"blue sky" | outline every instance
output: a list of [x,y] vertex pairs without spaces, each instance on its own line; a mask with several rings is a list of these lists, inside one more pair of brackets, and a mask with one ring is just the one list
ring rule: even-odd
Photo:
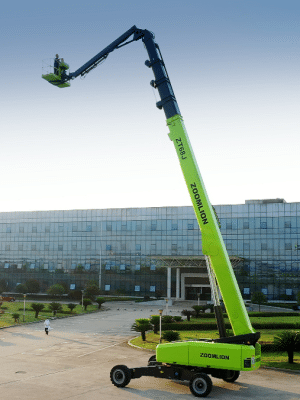
[[288,0],[282,1],[271,0],[151,1],[67,1],[59,3],[42,1],[12,1],[3,4],[0,19],[0,37],[2,48],[1,69],[0,168],[1,211],[176,206],[191,204],[172,142],[168,139],[164,113],[155,107],[158,96],[148,83],[153,79],[152,70],[144,66],[147,54],[140,40],[112,53],[103,64],[88,74],[85,79],[73,80],[70,88],[59,89],[42,80],[42,60],[50,60],[57,53],[68,62],[72,73],[133,25],[153,31],[162,52],[174,90],[212,204],[241,204],[247,199],[282,198],[290,202],[300,201],[299,188],[299,78],[300,55],[299,48],[300,2]]

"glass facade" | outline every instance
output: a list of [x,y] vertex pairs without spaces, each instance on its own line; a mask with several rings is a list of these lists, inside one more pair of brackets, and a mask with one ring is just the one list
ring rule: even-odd
[[[63,281],[71,288],[81,289],[87,280],[93,279],[99,281],[103,293],[111,294],[115,293],[141,296],[158,294],[165,296],[167,292],[167,267],[172,266],[169,294],[173,297],[186,297],[184,285],[190,288],[186,292],[192,292],[193,285],[188,285],[188,280],[205,267],[201,250],[201,236],[192,207],[163,207],[159,208],[144,208],[54,211],[0,213],[0,279],[5,278],[9,284],[9,288],[12,292],[18,283],[24,283],[27,279],[34,278],[40,280],[42,291],[52,284]],[[263,291],[269,299],[294,299],[300,288],[300,203],[285,203],[282,199],[272,200],[248,201],[240,205],[223,205],[215,206],[221,225],[221,230],[244,298],[249,298],[254,291]],[[208,281],[199,278],[199,286],[205,291]],[[186,281],[178,288],[178,281],[184,274]],[[176,264],[175,260],[181,260],[181,264]]]

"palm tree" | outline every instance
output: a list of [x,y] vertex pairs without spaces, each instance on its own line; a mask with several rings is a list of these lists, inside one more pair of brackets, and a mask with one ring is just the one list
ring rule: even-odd
[[54,313],[52,314],[56,315],[56,313],[62,310],[62,305],[59,303],[55,302],[51,302],[50,304],[49,302],[49,309]]
[[45,306],[43,305],[45,304],[39,303],[33,303],[32,302],[31,307],[35,312],[35,318],[39,318],[38,317],[39,312],[43,310]]
[[140,319],[136,319],[134,324],[132,326],[131,330],[135,331],[136,332],[141,332],[142,340],[145,341],[146,339],[146,331],[152,329],[152,324],[151,324],[149,319],[146,319],[142,318]]
[[282,351],[286,351],[288,355],[288,363],[292,364],[293,363],[294,353],[296,351],[300,351],[300,332],[292,331],[284,331],[274,337],[274,344],[277,350]]

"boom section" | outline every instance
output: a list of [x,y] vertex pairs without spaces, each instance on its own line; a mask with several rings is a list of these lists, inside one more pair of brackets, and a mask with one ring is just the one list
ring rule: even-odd
[[185,180],[192,202],[193,206],[202,235],[202,250],[204,254],[210,257],[211,265],[214,271],[231,324],[235,335],[242,335],[255,332],[252,326],[239,289],[218,224],[215,214],[210,202],[198,167],[181,115],[177,115],[167,120],[167,124],[170,130],[169,137],[173,141]]

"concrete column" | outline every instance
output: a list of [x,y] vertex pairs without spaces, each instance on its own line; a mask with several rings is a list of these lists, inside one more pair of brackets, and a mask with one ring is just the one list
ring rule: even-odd
[[180,268],[176,268],[176,299],[179,300],[180,296]]
[[171,267],[167,267],[167,298],[170,299],[171,297]]

